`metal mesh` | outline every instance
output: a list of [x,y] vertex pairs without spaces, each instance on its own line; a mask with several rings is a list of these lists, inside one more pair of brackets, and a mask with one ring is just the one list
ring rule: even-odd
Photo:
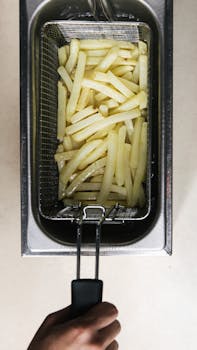
[[[39,206],[41,214],[45,217],[53,219],[63,219],[71,220],[76,217],[77,207],[63,209],[63,205],[58,200],[58,174],[57,167],[54,160],[54,155],[58,143],[56,138],[57,118],[57,88],[58,76],[57,72],[58,64],[58,55],[57,51],[58,47],[70,42],[71,38],[85,39],[98,39],[103,38],[119,40],[124,40],[137,43],[139,39],[146,40],[150,49],[150,32],[148,27],[142,23],[98,22],[83,22],[75,21],[71,22],[65,21],[59,21],[57,22],[49,22],[44,25],[41,32],[41,55],[40,78],[40,107],[39,130],[39,151],[38,159],[39,181]],[[148,166],[148,171],[146,191],[147,203],[146,207],[142,209],[134,208],[134,209],[117,206],[108,219],[111,220],[128,220],[141,218],[148,214],[150,199],[150,170]]]

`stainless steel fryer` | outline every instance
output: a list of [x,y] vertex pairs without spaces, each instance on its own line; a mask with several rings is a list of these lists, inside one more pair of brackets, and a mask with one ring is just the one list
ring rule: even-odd
[[[127,40],[135,42],[140,38],[147,41],[150,55],[149,60],[150,65],[149,80],[149,161],[147,183],[147,204],[144,210],[124,208],[117,206],[108,213],[102,223],[101,254],[110,254],[152,252],[164,252],[171,253],[171,100],[171,61],[172,45],[170,40],[172,8],[169,1],[136,1],[106,2],[84,1],[79,5],[74,1],[27,1],[21,5],[21,82],[22,162],[22,254],[76,254],[76,235],[79,219],[83,209],[77,206],[63,209],[57,199],[57,185],[58,175],[53,156],[57,145],[56,136],[57,84],[57,48],[72,38],[111,38]],[[90,207],[85,213],[83,224],[83,243],[82,254],[93,254],[95,232],[100,216],[99,209]],[[143,245],[144,240],[148,242],[149,246]],[[22,51],[27,47],[27,55]],[[151,234],[154,239],[151,244]],[[27,33],[22,30],[28,28]]]

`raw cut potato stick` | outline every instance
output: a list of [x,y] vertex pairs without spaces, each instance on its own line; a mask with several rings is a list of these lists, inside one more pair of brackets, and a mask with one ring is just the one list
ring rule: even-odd
[[123,82],[121,82],[119,78],[114,75],[110,70],[107,74],[108,79],[109,83],[110,83],[119,91],[124,95],[129,98],[131,95],[132,94],[130,90],[125,86]]
[[108,107],[106,105],[102,104],[101,104],[99,108],[99,112],[105,117],[109,116],[108,115]]
[[64,185],[66,187],[70,177],[75,171],[78,167],[79,165],[85,158],[90,153],[97,147],[102,143],[102,140],[95,140],[93,141],[83,145],[78,151],[74,157],[70,160],[62,170],[61,174],[60,175],[60,179],[61,181]]
[[79,40],[75,39],[72,39],[70,45],[70,54],[67,62],[65,67],[68,73],[71,73],[77,62],[79,51]]
[[79,111],[83,110],[88,104],[89,98],[90,89],[88,88],[82,88],[81,92],[77,106],[76,110]]
[[139,63],[137,63],[133,72],[133,80],[137,85],[139,81]]
[[132,144],[132,139],[133,131],[134,129],[132,120],[128,120],[124,122],[126,126],[128,138],[131,144]]
[[[100,189],[101,184],[99,183],[89,182],[91,183],[84,182],[78,187],[77,191],[99,191]],[[126,197],[127,193],[126,188],[124,187],[119,186],[112,184],[110,190],[110,192],[112,192],[120,194]]]
[[98,160],[94,163],[93,163],[89,166],[76,177],[71,184],[67,187],[66,192],[66,196],[71,197],[73,194],[80,185],[88,178],[97,170],[104,167],[106,163],[106,157],[99,160]]
[[58,68],[58,72],[66,86],[68,88],[69,92],[71,92],[73,88],[73,84],[72,80],[66,70],[63,66],[61,66]]
[[92,50],[109,49],[113,46],[117,46],[122,49],[134,49],[135,47],[136,46],[131,43],[126,41],[118,41],[107,39],[96,39],[98,40],[90,39],[80,40],[80,49],[85,50]]
[[134,110],[126,112],[115,114],[103,119],[96,122],[92,125],[73,135],[73,139],[79,142],[80,141],[82,141],[86,139],[93,134],[100,130],[104,129],[109,126],[113,124],[119,123],[124,121],[127,120],[139,117],[140,113],[139,109],[134,109]]
[[141,104],[143,104],[144,108],[146,108],[147,100],[147,95],[144,91],[140,91],[138,94],[133,96],[124,103],[118,107],[115,111],[116,112],[126,111],[131,110],[137,107]]
[[133,67],[128,65],[124,66],[120,66],[113,69],[112,70],[113,74],[117,76],[121,76],[127,72],[129,72],[133,70]]
[[115,172],[116,161],[117,151],[117,133],[116,133],[112,131],[109,135],[108,140],[108,151],[107,156],[106,165],[103,178],[103,181],[101,185],[101,189],[97,199],[97,202],[101,204],[107,200],[110,190],[112,184],[112,180]]
[[108,100],[103,102],[103,104],[108,105],[106,106],[110,109],[118,107],[119,105],[115,100],[111,99]]
[[63,160],[59,160],[61,161],[57,161],[58,171],[60,173],[64,166],[65,165],[65,161]]
[[[93,183],[101,183],[103,179],[103,175],[96,175],[95,177],[95,175],[91,178],[90,182]],[[112,182],[114,184],[116,184],[116,181],[115,177],[113,177]],[[103,173],[104,175],[104,170]]]
[[99,109],[94,109],[93,106],[89,106],[87,107],[81,111],[80,111],[72,116],[71,121],[71,123],[75,123],[78,122],[83,119],[91,115],[96,113],[98,110]]
[[57,138],[59,141],[63,141],[64,134],[66,123],[66,112],[65,114],[66,108],[67,92],[65,88],[62,83],[62,82],[59,81],[58,84],[58,111],[57,130]]
[[58,48],[58,54],[59,66],[65,66],[67,58],[66,46],[61,46],[63,47]]
[[83,79],[82,84],[83,87],[88,87],[100,92],[106,95],[107,96],[112,98],[116,100],[116,101],[121,103],[125,101],[125,97],[114,89],[103,84],[90,79]]
[[129,162],[130,158],[130,146],[129,144],[125,144],[124,146],[124,150],[125,168],[125,185],[127,192],[127,202],[128,206],[130,206],[132,205],[133,189],[132,179],[131,177],[130,166]]
[[107,52],[108,54],[108,49],[103,49],[99,50],[90,50],[86,51],[87,57],[93,57],[91,56],[96,57],[101,57],[106,56]]
[[76,154],[77,150],[73,150],[69,151],[60,153],[56,153],[55,156],[55,161],[57,162],[64,161],[62,160],[66,161],[72,159],[72,157]]
[[95,69],[98,71],[102,72],[106,72],[114,62],[117,58],[119,53],[119,48],[117,47],[112,47],[109,51],[107,55],[101,60]]
[[102,58],[103,57],[87,57],[86,65],[91,65],[96,66],[101,62]]
[[137,205],[140,193],[140,187],[143,180],[144,174],[146,169],[147,159],[147,122],[144,122],[142,126],[141,131],[139,147],[139,159],[137,169],[135,175],[133,190],[133,195],[132,204],[133,206]]
[[71,117],[75,112],[76,108],[80,93],[81,87],[81,83],[83,79],[85,70],[86,58],[86,54],[83,52],[79,52],[78,62],[77,65],[74,82],[73,81],[73,86],[69,100],[67,106],[67,120],[70,121]]
[[139,41],[138,44],[139,54],[146,55],[147,53],[147,44],[145,42],[141,41]]
[[91,89],[90,88],[89,99],[88,104],[93,106],[94,108],[95,104],[95,100],[94,102],[95,96],[95,91]]
[[63,144],[65,151],[69,151],[72,150],[73,146],[72,145],[72,141],[70,136],[64,136],[63,140]]
[[137,169],[139,157],[139,147],[140,139],[142,124],[144,120],[142,117],[138,117],[135,122],[134,130],[133,135],[133,140],[131,153],[130,162],[131,170],[133,169],[135,174],[135,172],[136,168]]
[[97,139],[103,138],[108,135],[109,131],[110,131],[114,129],[114,125],[111,125],[107,127],[103,130],[97,132],[88,138],[87,141],[91,141]]
[[145,55],[140,55],[139,58],[139,81],[140,89],[143,90],[147,91],[147,85],[148,69],[148,63],[147,56]]
[[133,72],[128,72],[126,73],[121,77],[130,81],[131,81],[133,76],[132,73]]
[[100,102],[108,98],[108,96],[107,96],[101,92],[99,92],[99,93],[95,95],[95,100],[98,102]]
[[[98,203],[98,198],[99,192],[95,192],[91,191],[93,192],[76,192],[73,196],[74,199],[82,201],[87,200],[97,200]],[[125,198],[125,196],[117,193],[110,193],[108,196],[109,199],[112,200],[117,200],[115,201],[124,200]]]
[[90,164],[94,162],[100,158],[104,156],[107,149],[107,140],[105,140],[105,141],[93,151],[87,157],[79,166],[79,170],[81,170],[83,169]]
[[115,171],[115,175],[116,181],[119,186],[121,186],[124,184],[125,180],[125,166],[124,153],[125,153],[124,149],[126,134],[126,128],[125,126],[121,126],[118,133],[118,141],[117,154]]
[[125,85],[133,92],[136,93],[138,93],[140,89],[139,87],[140,86],[136,84],[131,81],[127,81],[129,80],[123,78],[123,77],[118,78],[120,79],[120,82],[121,80],[124,84]]
[[67,135],[71,135],[79,131],[84,128],[89,126],[97,121],[105,119],[104,118],[100,113],[96,113],[78,122],[67,127],[66,128],[65,130]]

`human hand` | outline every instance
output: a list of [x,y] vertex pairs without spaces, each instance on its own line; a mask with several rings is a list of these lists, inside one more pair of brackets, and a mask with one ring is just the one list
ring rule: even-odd
[[120,331],[120,324],[117,318],[118,312],[114,305],[104,302],[95,306],[82,316],[72,320],[70,320],[71,310],[70,306],[64,309],[51,314],[46,318],[34,337],[27,350],[118,350],[118,343],[114,340]]

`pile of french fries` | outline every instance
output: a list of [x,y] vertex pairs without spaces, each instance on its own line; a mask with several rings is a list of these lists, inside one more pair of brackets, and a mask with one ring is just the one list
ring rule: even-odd
[[60,78],[58,82],[58,108],[57,137],[59,144],[55,156],[59,172],[59,200],[63,200],[65,205],[77,201],[86,204],[98,204],[108,206],[118,203],[127,206],[132,207],[145,205],[145,196],[143,183],[146,179],[147,157],[147,123],[146,119],[147,111],[147,69],[148,59],[146,42],[140,41],[136,44],[125,41],[118,41],[106,39],[92,40],[84,40],[72,39],[70,43],[58,49],[59,66],[58,71]]

